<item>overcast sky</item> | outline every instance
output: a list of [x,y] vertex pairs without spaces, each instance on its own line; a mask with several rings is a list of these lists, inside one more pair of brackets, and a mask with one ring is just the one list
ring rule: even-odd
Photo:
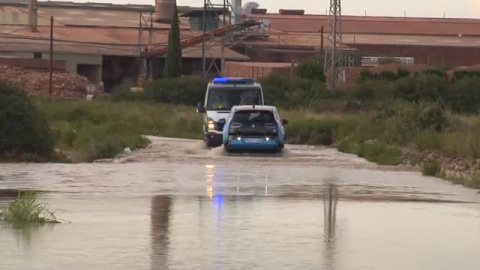
[[[461,17],[480,18],[480,0],[342,0],[343,14],[348,15],[363,15],[366,9],[368,15],[403,16],[406,10],[408,16],[442,17],[445,11],[447,17]],[[255,1],[271,12],[277,11],[281,8],[300,9],[305,9],[307,13],[320,13],[324,14],[329,4],[330,0],[260,0]],[[155,0],[88,0],[91,2],[124,3],[153,4]],[[182,5],[199,6],[203,5],[203,0],[177,0],[178,5]],[[86,2],[86,0],[72,0],[75,2]],[[223,0],[212,0],[212,2],[223,2]],[[248,1],[244,0],[244,3]]]

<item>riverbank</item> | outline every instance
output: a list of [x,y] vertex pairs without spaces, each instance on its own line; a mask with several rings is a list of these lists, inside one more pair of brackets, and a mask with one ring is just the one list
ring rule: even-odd
[[[286,128],[289,144],[323,145],[338,148],[341,152],[351,153],[381,165],[404,165],[413,166],[422,170],[428,166],[427,175],[442,177],[469,187],[480,188],[478,173],[480,169],[480,116],[462,116],[450,113],[435,103],[411,103],[395,102],[376,109],[361,113],[318,113],[308,110],[281,110],[281,116],[291,122]],[[54,135],[56,143],[55,158],[48,160],[55,162],[90,162],[95,160],[112,158],[127,150],[146,148],[150,142],[144,135],[159,136],[177,138],[202,139],[202,116],[196,113],[194,107],[141,101],[127,102],[115,102],[107,100],[81,101],[46,100],[38,99],[34,101],[40,113],[44,114]],[[30,159],[27,154],[23,161],[45,161]],[[3,157],[3,161],[9,161],[8,157]]]

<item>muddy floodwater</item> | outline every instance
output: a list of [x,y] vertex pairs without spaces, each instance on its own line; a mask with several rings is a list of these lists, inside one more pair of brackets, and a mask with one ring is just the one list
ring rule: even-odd
[[380,167],[358,158],[329,149],[289,145],[283,154],[245,154],[227,155],[220,149],[208,150],[198,141],[153,138],[153,146],[118,159],[90,164],[0,164],[0,205],[14,200],[18,190],[39,190],[39,200],[48,204],[58,217],[71,222],[27,229],[15,229],[8,226],[0,226],[0,269],[211,269],[367,269],[480,270],[480,196],[478,192],[434,178],[424,177],[417,171],[407,168]]

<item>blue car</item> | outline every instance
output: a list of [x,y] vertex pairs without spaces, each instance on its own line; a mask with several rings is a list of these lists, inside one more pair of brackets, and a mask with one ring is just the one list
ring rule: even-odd
[[231,111],[228,118],[225,122],[225,126],[223,130],[223,144],[226,151],[229,152],[236,150],[268,150],[280,152],[284,148],[285,140],[286,139],[284,125],[288,124],[288,120],[281,120],[277,108],[273,106],[263,106],[247,105],[245,106],[234,106]]

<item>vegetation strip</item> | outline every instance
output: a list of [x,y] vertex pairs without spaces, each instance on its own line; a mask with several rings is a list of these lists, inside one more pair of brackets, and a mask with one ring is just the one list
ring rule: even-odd
[[36,198],[36,193],[32,192],[22,192],[24,193],[19,193],[18,198],[11,205],[0,208],[0,222],[3,223],[11,224],[15,226],[25,226],[38,224],[55,223],[59,223],[55,215],[55,213],[47,209],[47,205],[43,203],[39,203]]

